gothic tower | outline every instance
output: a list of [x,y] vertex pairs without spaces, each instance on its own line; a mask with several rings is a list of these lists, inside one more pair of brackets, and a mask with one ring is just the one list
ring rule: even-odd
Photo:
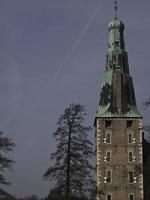
[[143,200],[143,163],[142,140],[142,118],[137,108],[132,78],[129,72],[128,55],[125,49],[124,34],[124,24],[117,17],[108,25],[109,35],[108,50],[107,50],[105,70],[101,88],[99,105],[95,120],[96,142],[96,166],[97,192],[96,200]]

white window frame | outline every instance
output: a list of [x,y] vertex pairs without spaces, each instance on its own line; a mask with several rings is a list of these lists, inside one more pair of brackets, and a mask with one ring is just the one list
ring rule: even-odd
[[[128,144],[135,144],[136,143],[136,139],[134,138],[134,134],[133,130],[129,130],[128,133]],[[131,139],[130,137],[131,135]]]
[[106,172],[106,176],[108,180],[108,172],[110,172],[110,182],[107,181],[108,184],[111,184],[112,182],[112,170],[111,169],[107,169]]
[[[128,171],[128,179],[129,184],[133,184],[137,183],[137,177],[135,177],[135,173],[133,169],[132,169]],[[132,176],[133,180],[132,182],[130,182],[130,174],[129,173],[132,172],[133,174],[133,178]]]
[[[107,144],[111,144],[112,142],[112,131],[108,130],[105,132],[105,134],[104,143]],[[108,136],[109,134],[109,138]]]
[[[104,159],[105,162],[111,162],[111,158],[112,152],[111,150],[106,150],[106,151]],[[109,152],[109,156],[108,158],[108,154]],[[110,158],[109,160],[107,159]]]
[[[128,144],[133,144],[133,132],[129,131],[131,132],[128,132]],[[130,137],[131,135],[131,139]]]
[[132,162],[133,160],[133,150],[128,150],[128,162]]
[[[128,162],[135,162],[136,161],[136,157],[134,155],[134,150],[130,149],[129,151],[128,149]],[[133,156],[130,155],[131,153],[132,155]],[[130,160],[130,158],[131,158],[131,159]]]
[[[133,184],[134,182],[134,170],[129,170],[128,175],[128,180],[129,184]],[[133,181],[130,181],[130,173],[131,171],[133,175],[132,179],[133,177]]]

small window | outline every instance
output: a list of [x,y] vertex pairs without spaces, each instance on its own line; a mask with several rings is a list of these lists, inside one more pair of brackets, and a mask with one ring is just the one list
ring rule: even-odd
[[132,120],[128,120],[127,123],[127,128],[133,127],[132,126],[133,121]]
[[112,200],[112,195],[110,194],[108,194],[106,200]]
[[134,183],[134,172],[133,171],[129,171],[129,183]]
[[111,138],[112,132],[109,128],[108,130],[106,130],[104,139],[103,139],[105,144],[110,144],[111,142]]
[[111,161],[111,152],[112,151],[108,150],[106,152],[106,161],[109,162]]
[[109,144],[111,143],[111,134],[112,133],[108,132],[106,134],[106,143]]
[[129,132],[131,133],[128,133],[128,143],[131,144],[133,143],[133,133]]
[[128,161],[131,162],[133,161],[133,151],[131,149],[128,153]]
[[111,127],[111,121],[110,120],[106,120],[105,123],[105,127],[107,128]]
[[128,153],[128,160],[129,162],[136,161],[136,157],[134,156],[133,155],[133,150],[129,150]]
[[111,183],[112,181],[112,175],[111,171],[107,171],[107,183]]
[[129,196],[129,200],[134,200],[134,194],[130,194]]
[[135,144],[136,142],[136,138],[132,137],[134,136],[134,132],[131,130],[129,130],[128,135],[128,144]]

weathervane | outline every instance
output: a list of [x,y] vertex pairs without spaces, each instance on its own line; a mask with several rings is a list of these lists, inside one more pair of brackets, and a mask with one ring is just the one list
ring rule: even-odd
[[115,0],[114,4],[115,2],[115,8],[114,6],[115,10],[115,19],[116,19],[119,17],[117,16],[118,12],[118,1],[116,0]]

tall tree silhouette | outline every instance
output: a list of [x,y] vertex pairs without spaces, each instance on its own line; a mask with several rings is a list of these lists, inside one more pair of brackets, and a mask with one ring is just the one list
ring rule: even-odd
[[3,136],[3,132],[0,132],[0,183],[3,184],[9,184],[11,183],[7,182],[5,177],[4,174],[5,169],[11,169],[12,167],[12,163],[15,162],[7,157],[9,156],[6,156],[7,153],[13,150],[13,148],[15,145],[10,138],[6,137]]
[[[93,183],[92,177],[92,173],[93,167],[91,164],[90,160],[94,154],[93,151],[93,144],[89,141],[88,136],[88,132],[91,131],[91,127],[85,125],[85,121],[86,113],[84,106],[79,104],[72,104],[64,110],[64,114],[62,114],[58,120],[56,132],[54,132],[53,136],[56,140],[57,144],[56,151],[51,154],[51,165],[45,173],[43,178],[50,180],[55,180],[55,186],[51,193],[52,194],[55,199],[66,199],[68,200],[77,198],[80,199],[88,199],[86,196],[90,190]],[[54,197],[55,195],[58,197]]]

